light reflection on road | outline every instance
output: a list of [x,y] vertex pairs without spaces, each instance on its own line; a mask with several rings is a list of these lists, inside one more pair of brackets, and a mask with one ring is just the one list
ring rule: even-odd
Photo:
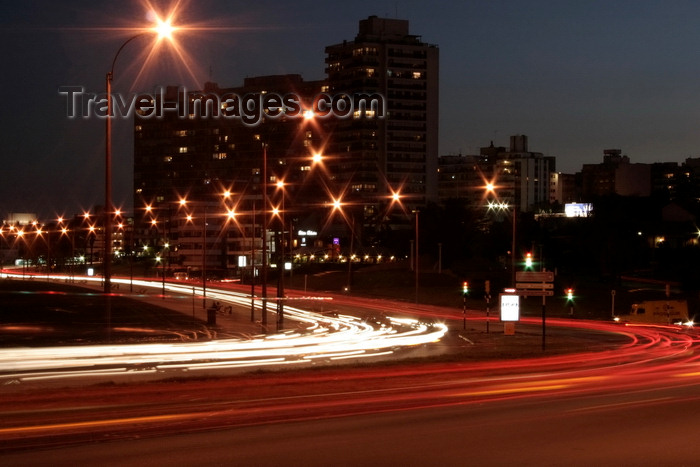
[[[182,343],[69,346],[36,348],[8,348],[0,352],[0,381],[11,381],[15,382],[76,377],[152,373],[176,370],[187,371],[291,365],[296,366],[308,365],[318,360],[343,360],[379,357],[390,354],[399,348],[437,342],[447,333],[447,325],[439,323],[426,323],[413,319],[388,317],[380,323],[371,323],[350,315],[327,316],[290,305],[285,305],[285,319],[303,323],[303,326],[276,334],[253,336],[248,339],[227,339]],[[250,305],[250,295],[218,288],[207,287],[207,298],[227,304]],[[164,284],[160,281],[134,280],[113,277],[112,283],[160,289]],[[187,285],[165,282],[167,292],[182,294],[202,293],[201,289]],[[64,276],[42,276],[35,277],[40,280],[65,280]],[[82,276],[76,280],[100,283],[101,278]],[[0,278],[22,278],[21,274],[2,272]]]

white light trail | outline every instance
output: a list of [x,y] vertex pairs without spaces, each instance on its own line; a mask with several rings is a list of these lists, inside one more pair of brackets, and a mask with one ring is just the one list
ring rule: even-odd
[[[7,348],[0,351],[0,384],[8,381],[17,382],[41,379],[95,376],[116,376],[173,371],[210,370],[308,364],[321,360],[362,359],[389,355],[399,348],[431,343],[440,340],[447,331],[447,325],[440,323],[428,325],[412,319],[387,318],[374,325],[354,316],[346,315],[328,316],[287,305],[285,309],[285,319],[297,321],[305,326],[306,332],[295,329],[276,334],[254,336],[248,339],[225,339],[209,341],[160,344],[136,344],[69,346],[36,348]],[[250,307],[250,295],[224,289],[207,287],[207,298],[231,305],[235,304]],[[202,294],[201,287],[165,282],[165,290],[183,295]],[[135,280],[113,277],[112,283],[132,284],[136,287],[162,289],[162,281]],[[65,280],[66,276],[48,275],[33,275],[34,280]],[[2,271],[0,279],[22,278],[22,274]],[[79,276],[76,280],[99,283],[101,277]],[[256,300],[256,307],[261,308],[261,302]]]

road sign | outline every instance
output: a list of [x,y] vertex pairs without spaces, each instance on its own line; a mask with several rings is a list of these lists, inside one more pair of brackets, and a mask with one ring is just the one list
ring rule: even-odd
[[526,282],[522,283],[516,283],[516,289],[537,289],[541,290],[546,289],[553,289],[554,287],[553,283],[549,282],[536,283],[532,282]]
[[552,282],[554,279],[554,273],[551,271],[537,272],[521,271],[516,273],[516,282]]
[[554,294],[553,290],[540,290],[522,289],[518,289],[520,290],[516,290],[516,294],[520,296],[553,296]]

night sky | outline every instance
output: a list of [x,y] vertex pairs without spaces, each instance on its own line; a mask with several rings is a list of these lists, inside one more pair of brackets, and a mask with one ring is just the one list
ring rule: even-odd
[[[308,80],[324,78],[324,46],[354,39],[359,21],[371,15],[410,20],[410,32],[440,47],[440,154],[473,154],[492,140],[498,145],[508,145],[509,135],[528,134],[531,150],[557,157],[557,171],[576,172],[583,163],[600,163],[604,149],[619,148],[635,162],[680,161],[699,155],[700,89],[699,30],[700,1],[537,1],[474,0],[457,2],[388,0],[364,1],[244,1],[204,0],[179,3],[180,14],[174,23],[193,28],[175,36],[188,57],[189,71],[167,46],[146,60],[153,39],[143,38],[132,43],[120,54],[115,71],[114,92],[152,91],[155,85],[181,84],[196,90],[209,80],[224,86],[240,85],[245,76],[298,73]],[[84,86],[88,92],[103,93],[105,76],[120,45],[140,27],[148,27],[149,8],[166,14],[172,1],[2,1],[0,20],[1,72],[0,217],[9,212],[35,212],[44,218],[74,214],[104,202],[104,119],[67,119],[65,98],[58,94],[59,86]],[[128,120],[114,122],[114,198],[117,205],[129,207],[132,185],[132,128]]]

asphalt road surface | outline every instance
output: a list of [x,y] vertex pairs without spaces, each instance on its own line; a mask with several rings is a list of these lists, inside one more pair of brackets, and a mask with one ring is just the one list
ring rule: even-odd
[[[695,440],[700,398],[700,363],[697,331],[671,327],[621,326],[610,323],[551,321],[552,327],[565,329],[553,338],[572,343],[578,331],[571,327],[617,337],[602,346],[579,347],[569,352],[543,353],[522,358],[498,358],[407,362],[309,368],[299,371],[277,371],[228,376],[210,374],[126,384],[107,380],[102,383],[68,388],[24,387],[8,379],[0,390],[0,460],[3,465],[143,465],[149,463],[173,465],[578,465],[697,465],[700,451]],[[465,343],[466,348],[515,342],[503,339],[474,344]],[[445,318],[458,322],[460,315],[448,313]],[[406,313],[422,312],[405,308]]]
[[2,454],[2,465],[110,465],[139,466],[149,463],[173,465],[288,465],[292,466],[363,465],[514,465],[523,466],[568,465],[572,466],[673,465],[697,465],[700,449],[694,441],[698,417],[698,385],[685,387],[659,388],[612,393],[504,399],[484,403],[442,405],[438,399],[423,407],[407,410],[375,410],[370,413],[328,418],[323,416],[298,421],[256,424],[143,437],[137,435],[124,439],[66,446],[60,449],[34,450]]

